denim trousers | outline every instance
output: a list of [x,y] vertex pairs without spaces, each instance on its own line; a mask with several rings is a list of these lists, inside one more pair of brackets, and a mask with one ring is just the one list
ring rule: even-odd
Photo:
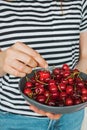
[[84,110],[80,110],[80,111],[68,114],[66,114],[62,115],[60,119],[56,120],[50,120],[49,118],[35,117],[21,115],[9,113],[8,112],[4,112],[0,111],[0,130],[80,130],[81,128],[82,123],[84,116]]

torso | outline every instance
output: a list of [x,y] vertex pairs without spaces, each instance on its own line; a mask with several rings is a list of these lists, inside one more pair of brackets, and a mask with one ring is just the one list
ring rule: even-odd
[[[61,4],[59,1],[53,0],[23,0],[19,0],[12,2],[7,2],[3,0],[0,0],[0,48],[3,50],[9,47],[15,43],[15,42],[20,41],[24,42],[26,44],[39,52],[47,61],[49,65],[50,66],[54,65],[56,66],[60,66],[64,63],[70,64],[68,65],[72,68],[73,68],[77,62],[79,57],[79,38],[80,32],[81,12],[81,0],[64,0],[63,5],[63,15],[61,9]],[[8,74],[6,75],[0,79],[1,83],[1,88],[0,86],[1,92],[0,90],[1,94],[0,100],[1,104],[1,110],[7,111],[20,114],[39,116],[39,115],[34,113],[30,111],[28,106],[23,98],[20,94],[19,90],[18,89],[18,84],[19,78],[15,78],[14,76]]]

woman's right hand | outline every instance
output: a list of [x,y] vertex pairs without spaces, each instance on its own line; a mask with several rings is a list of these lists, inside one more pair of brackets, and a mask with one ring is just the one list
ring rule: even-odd
[[22,77],[26,75],[27,73],[31,73],[33,67],[34,68],[38,66],[45,68],[48,66],[46,61],[41,57],[41,55],[34,50],[28,46],[21,42],[18,42],[16,43],[9,48],[2,52],[2,66],[3,74],[6,73],[8,73],[17,77]]

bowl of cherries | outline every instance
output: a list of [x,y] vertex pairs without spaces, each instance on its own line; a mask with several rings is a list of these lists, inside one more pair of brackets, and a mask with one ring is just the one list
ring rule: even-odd
[[31,73],[20,79],[19,84],[19,88],[20,92],[26,101],[40,109],[48,112],[55,113],[61,113],[59,114],[69,113],[81,110],[87,106],[87,75],[82,72],[78,71],[80,70],[74,69],[72,70],[67,64],[63,64],[62,67],[50,67],[46,69],[40,68],[39,67],[33,70],[32,73]]

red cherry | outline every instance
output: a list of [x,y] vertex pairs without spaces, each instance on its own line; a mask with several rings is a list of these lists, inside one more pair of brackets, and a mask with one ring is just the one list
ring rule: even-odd
[[77,83],[81,82],[81,79],[79,77],[75,77],[75,82]]
[[74,92],[73,87],[74,86],[68,85],[67,85],[66,89],[66,93],[69,94],[73,94],[73,90]]
[[44,87],[44,84],[37,82],[35,82],[35,87]]
[[63,74],[64,77],[68,77],[70,75],[70,71],[68,70],[66,71],[64,71]]
[[72,98],[68,97],[67,99],[66,97],[65,104],[66,106],[70,106],[73,105],[73,102]]
[[53,69],[53,74],[56,75],[60,73],[60,68],[57,68]]
[[41,81],[45,81],[43,80],[47,79],[51,77],[50,72],[46,70],[43,70],[38,72],[39,74],[39,80]]
[[78,86],[82,88],[84,87],[84,83],[85,82],[81,81],[77,83],[77,87]]
[[36,83],[35,77],[31,77],[30,79],[34,85],[35,81]]
[[28,96],[31,96],[32,94],[32,90],[31,89],[26,87],[25,89],[24,87],[23,93]]
[[87,94],[87,89],[86,88],[82,88],[81,92],[83,93],[81,94]]
[[61,81],[61,83],[68,85],[66,84],[68,84],[68,80],[63,78]]
[[59,80],[63,77],[59,74],[58,73],[55,77],[56,80],[61,81]]
[[47,89],[46,91],[45,89],[44,96],[48,98],[48,96],[49,98],[51,94],[50,93]]
[[48,83],[48,86],[56,85],[56,83],[54,79],[50,79]]
[[58,90],[57,92],[51,93],[51,98],[54,99],[58,99],[59,95],[59,94]]
[[74,82],[73,78],[69,78],[67,79],[69,84],[72,85]]
[[60,91],[62,91],[66,89],[66,84],[62,83],[59,83],[58,87]]
[[37,95],[36,100],[37,101],[43,104],[45,104],[46,98],[44,95]]
[[25,86],[31,88],[33,86],[32,82],[28,81],[25,83]]
[[56,105],[55,100],[51,99],[49,101],[48,99],[47,105],[51,106],[55,106]]
[[50,92],[57,92],[58,91],[58,87],[55,85],[49,85],[48,88]]
[[81,99],[79,97],[78,99],[74,99],[74,104],[77,105],[81,103]]
[[81,98],[82,98],[82,102],[86,102],[87,100],[87,94],[83,94]]
[[67,64],[63,64],[62,69],[65,70],[70,70],[69,66]]
[[65,100],[65,99],[67,96],[66,92],[60,92],[59,99],[61,100]]
[[60,72],[60,76],[63,76],[64,74],[64,70],[61,69]]
[[44,94],[45,90],[44,87],[41,87],[39,86],[35,88],[35,93],[38,94]]

